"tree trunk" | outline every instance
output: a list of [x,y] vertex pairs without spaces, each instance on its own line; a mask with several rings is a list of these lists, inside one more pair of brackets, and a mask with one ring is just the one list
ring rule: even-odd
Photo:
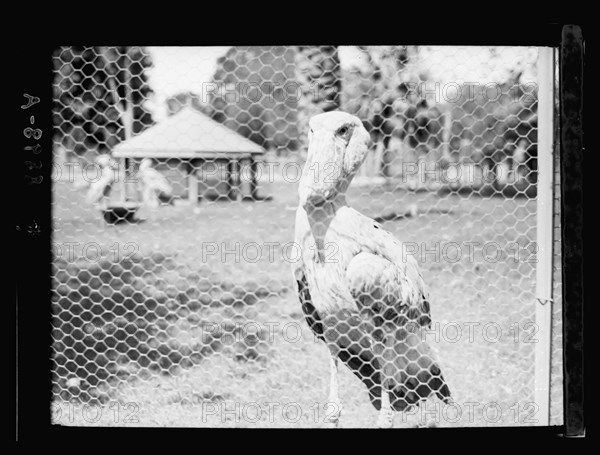
[[305,150],[307,146],[307,131],[309,118],[318,113],[339,109],[341,101],[341,70],[337,46],[300,46],[297,53],[296,62],[297,79],[301,88],[302,96],[299,102],[299,122],[301,142]]

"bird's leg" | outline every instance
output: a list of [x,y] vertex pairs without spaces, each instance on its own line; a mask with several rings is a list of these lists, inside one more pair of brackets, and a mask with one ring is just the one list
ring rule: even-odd
[[420,416],[419,422],[414,426],[417,428],[433,428],[437,427],[439,422],[437,410],[437,406],[434,410],[427,409],[427,400],[421,403],[419,408],[421,417]]
[[157,211],[160,204],[157,200],[157,196],[155,194],[151,194],[150,197],[154,199],[150,199],[149,209],[149,216],[150,222],[155,223],[157,215]]
[[390,401],[388,387],[382,384],[381,403],[381,408],[378,415],[377,426],[380,428],[391,428],[393,425],[393,412]]
[[98,226],[101,230],[105,228],[104,214],[101,208],[99,207],[95,207],[95,208],[99,215],[97,223],[98,223]]
[[105,228],[106,222],[104,218],[105,213],[107,209],[107,204],[106,204],[103,199],[101,202],[97,204],[97,208],[100,214],[99,221],[100,228],[103,229]]
[[394,336],[389,334],[384,334],[383,347],[381,354],[381,361],[382,367],[380,371],[381,381],[381,406],[377,422],[377,426],[380,428],[391,428],[393,425],[393,411],[390,400],[390,392],[389,388],[393,385],[393,360],[394,352],[393,348],[394,344]]
[[152,195],[150,190],[147,186],[143,188],[142,193],[142,203],[144,207],[144,213],[147,219],[151,221],[153,221],[152,217],[153,213],[151,206],[152,199]]
[[330,384],[328,401],[326,405],[325,416],[326,423],[330,423],[337,428],[339,423],[339,419],[341,415],[342,408],[341,401],[339,397],[338,370],[338,360],[336,356],[332,355],[330,359]]

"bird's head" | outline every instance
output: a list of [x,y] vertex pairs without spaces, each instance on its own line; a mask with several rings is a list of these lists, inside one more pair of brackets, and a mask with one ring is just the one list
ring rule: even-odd
[[119,165],[117,161],[106,154],[101,154],[103,155],[98,156],[95,161],[101,168],[108,169],[106,168],[114,169],[118,169]]
[[299,196],[301,206],[308,208],[309,206],[318,207],[344,193],[367,154],[371,140],[369,134],[358,117],[339,111],[331,111],[314,116],[310,119],[308,136],[309,140],[308,155],[299,184]]
[[148,158],[144,158],[141,162],[139,168],[140,170],[144,170],[150,168],[152,165],[152,160]]

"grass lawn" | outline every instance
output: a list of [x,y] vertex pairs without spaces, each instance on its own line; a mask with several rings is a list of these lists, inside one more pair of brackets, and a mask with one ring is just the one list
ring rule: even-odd
[[[197,210],[181,205],[160,208],[154,215],[139,213],[146,221],[133,224],[106,225],[98,212],[85,204],[83,195],[64,182],[54,184],[54,239],[56,258],[53,265],[54,338],[58,364],[54,372],[55,422],[67,425],[105,425],[245,427],[326,427],[329,358],[325,346],[315,341],[303,318],[283,246],[293,240],[297,185],[281,182],[262,184],[260,193],[273,196],[273,200],[257,202],[201,202]],[[535,327],[528,325],[534,322],[535,265],[531,252],[536,236],[536,201],[527,198],[483,197],[473,194],[410,192],[392,187],[351,187],[348,201],[371,218],[402,211],[416,203],[419,216],[382,222],[385,228],[414,247],[431,293],[434,332],[427,339],[434,346],[457,406],[450,409],[433,400],[426,405],[442,426],[529,425],[536,420],[533,398]],[[373,427],[377,418],[362,383],[344,367],[339,390],[344,407],[340,427]],[[420,420],[421,414],[396,416],[395,426],[411,426]],[[83,419],[82,404],[95,406]],[[67,400],[77,402],[69,418]],[[67,242],[75,242],[72,256],[68,254]],[[257,259],[256,244],[263,250]]]

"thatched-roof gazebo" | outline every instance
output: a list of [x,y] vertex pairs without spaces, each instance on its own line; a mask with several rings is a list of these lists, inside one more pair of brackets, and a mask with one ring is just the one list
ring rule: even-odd
[[240,166],[244,161],[249,167],[250,198],[257,199],[256,159],[266,153],[262,147],[212,119],[194,108],[186,107],[176,114],[149,128],[140,134],[118,144],[113,151],[113,157],[121,160],[151,158],[159,162],[176,161],[187,165],[188,181],[188,196],[191,201],[198,201],[198,170],[206,163],[225,164],[225,177],[229,193],[241,194],[239,178],[235,180],[234,175],[240,176]]

